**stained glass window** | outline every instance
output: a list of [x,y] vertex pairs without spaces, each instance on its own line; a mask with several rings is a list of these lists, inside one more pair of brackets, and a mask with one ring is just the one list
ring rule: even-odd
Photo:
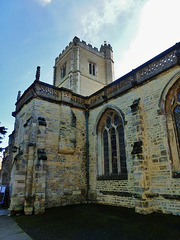
[[122,119],[120,115],[116,112],[111,110],[107,110],[103,121],[101,121],[100,128],[102,132],[103,148],[104,163],[103,170],[104,168],[103,174],[106,176],[120,176],[120,179],[127,179],[126,155],[125,148],[124,131],[124,127]]
[[112,160],[112,174],[116,174],[118,173],[117,164],[117,150],[116,139],[116,135],[115,130],[113,127],[111,130],[111,144]]
[[106,176],[109,172],[109,155],[108,140],[108,135],[107,130],[104,130],[103,134],[104,148],[104,170]]
[[107,116],[106,123],[107,128],[110,128],[111,124],[111,119],[112,118],[108,117]]
[[174,110],[174,115],[175,121],[177,132],[179,143],[180,146],[180,106],[177,106]]
[[115,113],[114,120],[114,124],[117,125],[120,123],[120,119],[118,115],[116,114]]

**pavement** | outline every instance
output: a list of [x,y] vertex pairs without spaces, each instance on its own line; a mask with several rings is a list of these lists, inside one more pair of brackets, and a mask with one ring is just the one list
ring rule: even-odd
[[31,240],[33,239],[29,237],[17,224],[17,223],[12,220],[11,217],[8,216],[8,212],[7,209],[1,209],[0,207],[0,240]]

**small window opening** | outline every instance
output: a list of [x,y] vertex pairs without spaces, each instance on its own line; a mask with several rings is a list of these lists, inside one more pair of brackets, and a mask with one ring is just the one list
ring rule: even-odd
[[95,76],[96,75],[95,72],[96,67],[94,63],[89,63],[89,74],[91,74]]
[[66,75],[66,64],[64,64],[61,68],[61,78],[64,78]]

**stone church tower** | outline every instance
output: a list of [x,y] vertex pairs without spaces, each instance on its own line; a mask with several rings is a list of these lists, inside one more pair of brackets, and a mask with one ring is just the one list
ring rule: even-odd
[[106,41],[101,47],[99,52],[97,48],[93,48],[90,44],[87,45],[85,41],[80,41],[80,38],[74,37],[73,41],[69,44],[63,52],[57,57],[55,61],[54,72],[54,86],[60,87],[64,87],[71,90],[75,93],[83,95],[88,96],[110,83],[114,80],[114,70],[113,53],[112,48],[110,44],[106,44]]

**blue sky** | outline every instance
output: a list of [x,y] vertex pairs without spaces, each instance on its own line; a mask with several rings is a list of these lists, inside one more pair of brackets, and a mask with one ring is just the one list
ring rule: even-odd
[[[55,59],[72,39],[76,36],[98,48],[106,41],[113,46],[115,66],[115,78],[118,78],[180,41],[179,20],[179,9],[180,5],[179,0],[172,0],[170,1],[160,0],[69,0],[0,0],[0,81],[1,85],[0,112],[0,123],[8,128],[8,135],[12,132],[14,125],[14,118],[10,115],[15,109],[15,104],[17,96],[19,90],[23,93],[29,85],[31,85],[35,78],[36,67],[41,65],[41,76],[40,80],[52,84],[53,82],[53,68]],[[8,142],[7,136],[1,145],[3,147],[7,146]]]

